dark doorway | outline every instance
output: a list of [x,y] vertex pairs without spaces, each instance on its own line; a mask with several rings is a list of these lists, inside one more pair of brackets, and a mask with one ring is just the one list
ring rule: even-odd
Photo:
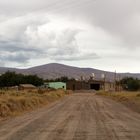
[[90,84],[90,89],[99,90],[100,90],[100,84]]
[[73,83],[73,90],[75,90],[75,85]]

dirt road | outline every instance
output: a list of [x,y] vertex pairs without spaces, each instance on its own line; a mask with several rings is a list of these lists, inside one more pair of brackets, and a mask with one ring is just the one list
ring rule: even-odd
[[109,99],[91,94],[77,94],[68,96],[57,102],[49,106],[27,114],[23,116],[8,120],[0,122],[0,140],[140,140],[140,114],[134,112],[127,108],[121,104]]

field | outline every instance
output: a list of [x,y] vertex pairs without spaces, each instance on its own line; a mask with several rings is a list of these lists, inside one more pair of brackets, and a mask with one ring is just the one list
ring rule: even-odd
[[130,92],[126,91],[118,92],[106,92],[100,91],[96,93],[98,94],[96,95],[101,95],[112,99],[120,102],[129,108],[136,112],[140,113],[140,91],[136,92]]
[[8,91],[0,90],[0,117],[15,116],[19,115],[24,112],[27,111],[29,111],[37,108],[48,104],[57,100],[69,93],[67,90],[67,92],[62,90],[46,91],[48,90],[34,90],[18,91],[14,91],[6,90]]

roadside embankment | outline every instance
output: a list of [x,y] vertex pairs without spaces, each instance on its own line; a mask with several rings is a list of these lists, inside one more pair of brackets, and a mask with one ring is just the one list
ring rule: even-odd
[[18,91],[14,91],[6,90],[8,91],[0,90],[0,118],[11,116],[16,116],[21,114],[27,111],[30,111],[40,107],[46,105],[59,99],[65,96],[66,95],[71,93],[70,91],[58,90],[51,91],[45,90],[34,90]]
[[130,92],[126,91],[118,92],[108,92],[101,91],[97,92],[97,95],[101,95],[112,99],[116,101],[120,102],[129,108],[136,112],[140,113],[140,91],[138,92]]

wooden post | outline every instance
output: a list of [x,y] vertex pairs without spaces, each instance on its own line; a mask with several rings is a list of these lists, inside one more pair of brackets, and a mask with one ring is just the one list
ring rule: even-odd
[[114,83],[115,93],[116,91],[116,78],[117,74],[116,76],[116,71],[115,69],[114,79]]

